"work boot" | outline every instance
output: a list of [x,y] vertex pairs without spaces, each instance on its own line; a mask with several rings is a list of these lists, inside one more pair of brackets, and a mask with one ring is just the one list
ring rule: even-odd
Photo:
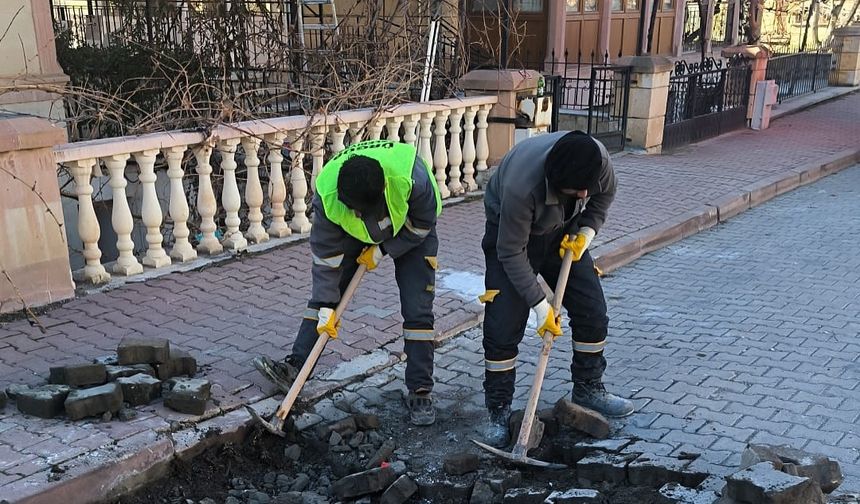
[[436,414],[432,399],[430,392],[409,392],[406,401],[410,416],[410,421],[413,425],[420,426],[428,426],[433,424],[436,418]]
[[634,412],[634,406],[632,401],[607,392],[604,385],[600,379],[596,380],[574,383],[572,395],[572,402],[584,407],[597,411],[607,417],[615,418],[626,417]]
[[290,388],[298,375],[299,368],[291,363],[286,361],[274,361],[264,355],[253,359],[253,365],[265,378],[274,384],[284,393],[288,393]]
[[508,424],[511,413],[510,404],[499,407],[488,409],[488,421],[484,428],[483,435],[484,442],[489,445],[498,448],[504,448],[509,442],[509,435]]

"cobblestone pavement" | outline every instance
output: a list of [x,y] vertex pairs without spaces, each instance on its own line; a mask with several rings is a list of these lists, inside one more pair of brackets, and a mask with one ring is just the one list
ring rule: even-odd
[[[613,437],[639,437],[637,449],[658,455],[700,453],[696,468],[721,476],[736,468],[746,443],[786,444],[838,459],[846,478],[838,492],[860,492],[860,319],[860,255],[860,170],[860,165],[823,181],[782,196],[727,223],[642,258],[604,280],[611,321],[606,380],[612,391],[634,398],[638,413],[613,423]],[[435,392],[440,407],[451,417],[469,417],[483,410],[481,330],[473,328],[438,349]],[[548,407],[570,392],[571,343],[563,337],[553,349],[539,408]],[[527,336],[520,350],[516,409],[524,407],[540,346],[538,338]],[[389,389],[402,388],[402,364],[346,391],[369,400]]]
[[[80,362],[114,352],[120,339],[126,335],[163,337],[198,356],[204,376],[213,382],[213,400],[205,416],[211,416],[269,396],[273,392],[248,364],[259,353],[281,358],[292,342],[309,292],[309,251],[306,242],[190,272],[170,275],[75,299],[40,316],[45,332],[23,320],[0,323],[0,387],[13,383],[43,384],[50,366]],[[754,182],[855,146],[860,133],[860,94],[856,93],[774,122],[770,129],[762,132],[741,131],[686,148],[666,156],[623,155],[615,161],[622,187],[598,243],[604,243],[689,211]],[[160,404],[140,410],[140,417],[130,422],[78,422],[25,418],[10,406],[0,413],[0,494],[11,495],[56,479],[49,469],[84,454],[99,453],[105,461],[152,444],[156,433],[174,432],[179,424],[197,419],[168,410]],[[401,350],[399,301],[390,260],[366,280],[343,323],[343,337],[329,346],[317,369],[332,379],[400,359]],[[483,259],[478,245],[483,228],[482,203],[477,201],[447,207],[439,224],[441,267],[436,305],[437,329],[448,332],[475,319],[481,308],[472,302],[482,288]],[[648,323],[627,331],[647,333],[653,324]],[[335,367],[347,362],[349,369]]]

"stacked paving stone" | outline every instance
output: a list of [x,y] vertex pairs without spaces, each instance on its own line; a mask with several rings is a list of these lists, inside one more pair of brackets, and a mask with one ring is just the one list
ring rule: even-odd
[[156,338],[124,338],[118,346],[116,356],[101,357],[91,362],[50,368],[49,384],[35,387],[11,385],[0,398],[0,408],[5,405],[7,395],[15,400],[17,407],[22,413],[43,418],[53,418],[64,414],[71,420],[100,416],[106,421],[116,416],[123,420],[133,418],[135,414],[131,407],[147,405],[163,396],[165,405],[179,412],[198,415],[203,414],[210,395],[209,381],[193,378],[197,371],[197,361],[186,352],[170,347],[169,340]]

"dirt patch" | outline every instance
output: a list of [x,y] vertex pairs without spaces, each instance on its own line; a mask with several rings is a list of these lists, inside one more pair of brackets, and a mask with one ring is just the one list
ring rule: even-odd
[[[285,440],[255,428],[243,444],[213,448],[190,462],[178,462],[169,477],[114,502],[126,504],[174,504],[216,503],[243,504],[336,502],[338,487],[335,483],[345,476],[368,469],[368,462],[393,443],[394,449],[383,464],[399,475],[406,473],[419,487],[408,502],[468,502],[476,482],[492,491],[494,501],[501,502],[505,490],[512,488],[524,488],[542,491],[564,491],[574,488],[592,488],[600,491],[608,504],[662,504],[669,502],[653,488],[606,485],[589,486],[578,481],[576,468],[553,471],[512,466],[476,447],[470,440],[477,437],[477,430],[484,421],[483,413],[468,412],[456,405],[439,412],[437,423],[429,427],[413,427],[406,420],[404,407],[400,404],[399,393],[386,392],[384,404],[366,411],[358,411],[348,404],[340,403],[345,419],[336,423],[322,422],[301,432],[289,431]],[[568,457],[565,449],[584,439],[574,432],[562,430],[546,435],[542,447],[533,453],[546,460],[561,462]],[[479,455],[479,470],[460,476],[447,475],[443,469],[443,461],[448,455],[459,452],[470,452]],[[348,498],[344,501],[379,502],[380,492],[369,497]],[[373,417],[355,417],[362,413],[372,413]]]

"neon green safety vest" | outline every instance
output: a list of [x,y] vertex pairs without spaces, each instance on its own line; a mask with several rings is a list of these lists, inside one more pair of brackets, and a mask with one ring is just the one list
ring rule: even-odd
[[[345,161],[354,156],[361,155],[377,160],[383,168],[385,183],[384,195],[394,234],[398,233],[405,223],[408,211],[408,202],[413,186],[412,173],[417,154],[416,149],[412,145],[385,140],[370,140],[353,145],[340,152],[327,163],[317,176],[315,184],[317,193],[321,199],[326,217],[342,228],[350,235],[364,243],[372,244],[376,243],[371,237],[363,221],[338,198],[337,183],[339,172]],[[423,161],[435,194],[436,202],[436,216],[440,214],[442,209],[441,196],[434,175]]]

